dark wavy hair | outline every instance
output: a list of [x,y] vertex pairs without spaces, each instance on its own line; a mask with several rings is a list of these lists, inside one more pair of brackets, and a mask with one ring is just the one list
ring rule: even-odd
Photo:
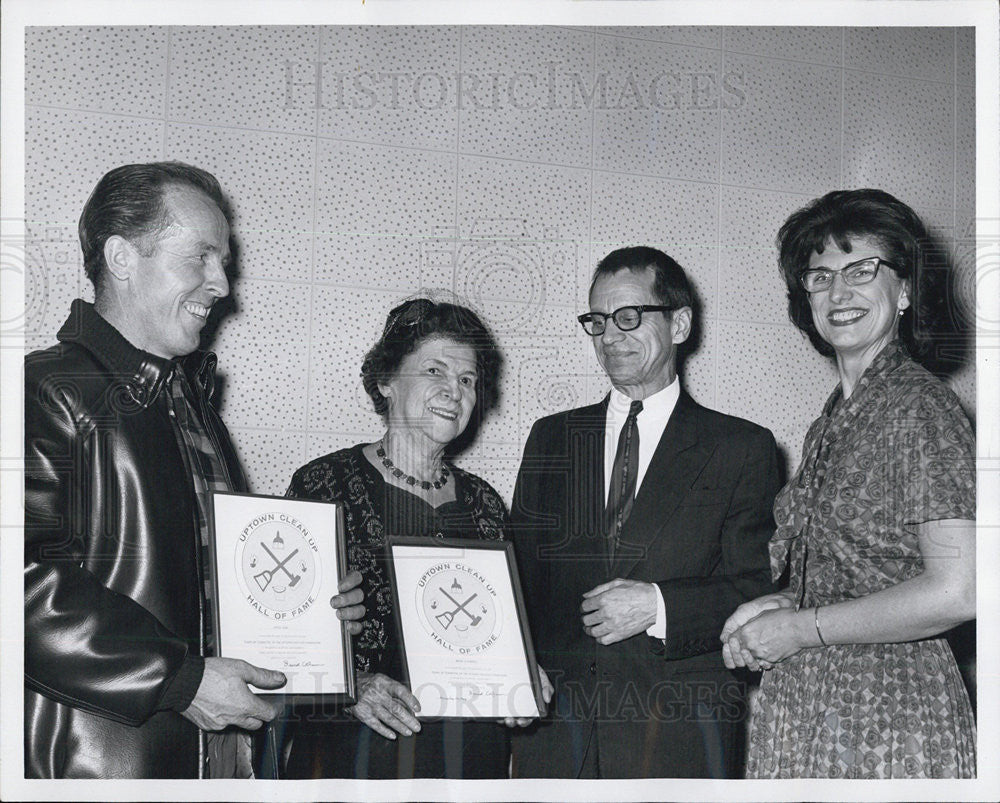
[[378,383],[387,381],[396,375],[405,357],[413,352],[427,339],[446,338],[471,347],[475,354],[477,367],[477,398],[470,423],[470,429],[474,429],[488,412],[499,404],[499,384],[503,361],[497,343],[488,329],[475,312],[461,305],[436,301],[426,298],[406,300],[389,312],[381,338],[365,355],[361,370],[363,386],[372,400],[377,413],[385,418],[388,411],[388,402],[378,388]]
[[588,295],[593,292],[594,286],[598,279],[604,276],[612,275],[623,269],[640,272],[648,268],[652,269],[654,276],[653,292],[662,305],[677,309],[683,307],[694,307],[694,296],[688,279],[680,265],[666,253],[648,246],[634,246],[613,250],[599,262],[594,272]]
[[99,287],[105,267],[104,245],[111,236],[121,236],[133,243],[144,256],[150,256],[155,246],[155,239],[169,224],[164,195],[170,188],[189,187],[204,193],[219,207],[228,221],[232,218],[229,206],[217,179],[205,170],[177,161],[125,165],[113,169],[102,177],[88,198],[78,224],[78,232],[83,254],[86,274],[95,287]]
[[870,238],[884,249],[886,259],[896,266],[895,272],[898,277],[909,281],[911,306],[900,319],[898,335],[911,355],[918,358],[928,351],[932,332],[943,317],[943,307],[948,292],[939,284],[944,280],[944,264],[934,264],[934,258],[940,255],[922,221],[910,207],[884,191],[876,189],[857,189],[831,192],[811,202],[791,215],[778,231],[779,264],[786,282],[789,317],[796,326],[807,334],[813,346],[823,355],[832,356],[835,350],[816,332],[807,293],[799,282],[798,275],[807,268],[811,254],[823,252],[828,242],[834,242],[844,252],[851,252],[851,239]]

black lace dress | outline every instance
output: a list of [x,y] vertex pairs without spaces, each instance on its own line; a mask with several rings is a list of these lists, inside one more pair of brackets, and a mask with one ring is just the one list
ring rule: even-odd
[[[360,444],[314,460],[295,472],[287,496],[337,502],[344,506],[347,540],[348,568],[361,571],[367,611],[363,631],[354,641],[355,669],[360,672],[383,673],[395,680],[403,679],[389,575],[384,553],[386,535],[395,535],[502,540],[508,514],[502,499],[486,481],[453,466],[450,481],[455,483],[456,500],[434,508],[417,496],[385,482],[380,473],[367,459]],[[372,779],[426,777],[449,778],[507,778],[509,758],[509,736],[504,725],[491,721],[421,720],[421,731],[411,737],[384,738],[343,710],[325,709],[297,714],[293,727],[294,736],[286,770],[287,778],[338,777]]]

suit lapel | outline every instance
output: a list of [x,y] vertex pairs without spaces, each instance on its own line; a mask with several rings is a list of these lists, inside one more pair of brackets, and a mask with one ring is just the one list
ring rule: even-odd
[[570,500],[570,515],[579,518],[570,522],[570,533],[576,534],[576,549],[584,552],[602,554],[606,547],[604,539],[603,522],[605,501],[604,496],[604,444],[608,396],[600,403],[579,409],[572,414],[568,422],[570,469],[568,492],[572,495],[581,494],[578,498]]
[[650,546],[662,528],[669,520],[702,469],[708,456],[703,448],[699,448],[698,425],[698,408],[686,393],[682,391],[661,437],[637,494],[631,514],[622,531],[621,543],[612,570],[612,577],[624,577],[642,560],[648,555]]

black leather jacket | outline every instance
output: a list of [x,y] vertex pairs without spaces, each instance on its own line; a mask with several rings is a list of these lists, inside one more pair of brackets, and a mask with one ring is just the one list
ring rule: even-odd
[[[202,654],[205,611],[195,498],[191,477],[168,415],[166,378],[174,364],[134,348],[87,303],[77,300],[58,335],[59,345],[27,356],[25,364],[25,768],[27,777],[200,777],[200,730],[170,707],[180,695],[186,706],[194,690],[177,690],[186,656]],[[199,351],[181,361],[198,398],[197,405],[227,467],[234,491],[246,488],[227,430],[210,404],[216,357]]]

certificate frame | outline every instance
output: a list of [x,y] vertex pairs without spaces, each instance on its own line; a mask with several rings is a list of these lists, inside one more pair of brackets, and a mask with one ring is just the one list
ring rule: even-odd
[[251,664],[283,672],[289,680],[279,690],[253,689],[256,694],[282,697],[285,703],[346,704],[356,700],[356,682],[350,633],[329,605],[329,599],[338,593],[338,582],[347,572],[343,507],[335,503],[255,494],[209,491],[209,555],[214,586],[212,612],[217,656],[244,659]]
[[[402,653],[403,681],[421,703],[420,718],[493,720],[511,717],[544,718],[546,708],[512,543],[508,541],[484,541],[468,539],[390,536],[386,540],[386,555],[394,601],[395,620]],[[467,629],[460,634],[457,627],[464,624]],[[455,632],[447,632],[458,621]]]

